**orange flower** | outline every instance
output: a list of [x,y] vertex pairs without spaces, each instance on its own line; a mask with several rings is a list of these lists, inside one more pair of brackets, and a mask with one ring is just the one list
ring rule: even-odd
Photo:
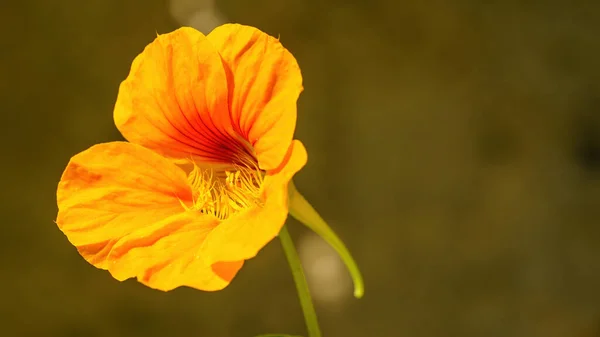
[[302,143],[293,139],[296,117],[296,103],[302,88],[302,78],[296,60],[277,40],[252,27],[229,24],[217,28],[207,36],[191,28],[182,28],[168,34],[158,36],[133,62],[129,77],[121,84],[114,112],[116,126],[128,141],[98,144],[74,156],[63,173],[57,192],[58,208],[57,224],[83,257],[94,266],[107,270],[120,281],[133,277],[153,288],[165,290],[186,286],[209,291],[225,288],[247,259],[254,257],[258,251],[277,235],[288,215],[288,185],[294,174],[305,165],[307,155]]

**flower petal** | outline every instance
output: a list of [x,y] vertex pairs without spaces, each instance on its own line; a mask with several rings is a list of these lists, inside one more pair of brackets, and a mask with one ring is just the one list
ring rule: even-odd
[[241,262],[233,262],[221,268],[218,273],[197,254],[206,235],[219,221],[195,212],[186,212],[183,205],[192,205],[192,193],[183,170],[165,158],[141,146],[123,142],[113,142],[94,146],[72,158],[64,172],[58,187],[57,196],[59,211],[56,221],[59,227],[84,258],[98,268],[109,270],[118,281],[136,276],[142,282],[154,288],[168,290],[183,285],[205,290],[216,290],[225,287],[241,266]]
[[300,69],[294,57],[278,40],[255,28],[236,24],[227,24],[216,28],[207,37],[218,51],[225,64],[228,79],[230,111],[233,125],[238,128],[237,130],[254,148],[261,170],[272,170],[280,165],[292,141],[295,127],[297,110],[297,100],[303,88]]
[[217,224],[215,220],[195,212],[187,212],[175,215],[132,233],[120,239],[113,247],[107,258],[112,264],[109,269],[112,276],[119,280],[124,280],[134,276],[142,283],[153,288],[167,291],[180,286],[187,286],[206,291],[213,291],[222,289],[227,286],[242,266],[244,261],[234,261],[219,264],[211,267],[200,253],[201,244],[211,230]]
[[202,245],[202,255],[211,263],[246,260],[251,258],[278,234],[285,222],[288,212],[288,185],[294,174],[304,166],[307,160],[306,150],[300,141],[294,140],[280,168],[275,171],[268,172],[263,183],[263,197],[265,203],[263,207],[256,207],[236,215],[224,221],[211,231]]
[[188,159],[193,156],[201,157],[204,161],[230,163],[242,153],[251,153],[249,146],[234,130],[231,125],[228,108],[228,94],[226,74],[218,52],[203,34],[192,28],[184,27],[167,34],[158,36],[133,62],[130,73],[120,86],[114,113],[115,124],[125,138],[131,142],[142,145],[168,157]]

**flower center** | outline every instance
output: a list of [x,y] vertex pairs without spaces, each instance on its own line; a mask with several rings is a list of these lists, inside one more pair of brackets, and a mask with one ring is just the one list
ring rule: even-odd
[[204,214],[212,215],[222,220],[227,218],[236,213],[256,205],[262,206],[262,201],[260,197],[261,188],[264,174],[258,167],[253,167],[241,164],[232,164],[225,167],[213,166],[206,168],[201,168],[194,163],[193,168],[188,175],[188,181],[192,189],[194,198],[192,207],[183,206],[188,210],[198,211]]

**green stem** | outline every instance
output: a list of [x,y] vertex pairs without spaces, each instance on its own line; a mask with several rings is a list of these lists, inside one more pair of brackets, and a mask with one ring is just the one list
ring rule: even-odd
[[309,337],[321,337],[321,333],[308,286],[299,257],[286,225],[284,225],[279,233],[279,237],[286,257],[289,264],[296,287],[307,327]]
[[289,186],[289,214],[296,219],[311,229],[320,236],[334,248],[341,258],[347,267],[353,280],[354,286],[354,297],[361,298],[364,293],[364,289],[363,278],[357,265],[350,253],[342,241],[321,217],[315,209],[311,205],[298,191],[291,180]]

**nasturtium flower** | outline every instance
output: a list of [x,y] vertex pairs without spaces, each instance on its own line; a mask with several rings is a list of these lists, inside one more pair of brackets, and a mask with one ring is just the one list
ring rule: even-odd
[[114,122],[127,142],[112,142],[95,145],[71,158],[62,176],[57,191],[58,213],[56,223],[85,260],[96,267],[107,270],[118,280],[134,278],[150,287],[167,291],[183,285],[210,292],[226,287],[242,266],[279,233],[288,215],[289,185],[292,178],[306,163],[307,153],[301,142],[293,139],[296,120],[297,99],[303,89],[300,69],[292,54],[276,39],[255,28],[234,24],[219,26],[206,36],[189,27],[156,37],[133,62],[129,75],[120,86],[114,110]]

